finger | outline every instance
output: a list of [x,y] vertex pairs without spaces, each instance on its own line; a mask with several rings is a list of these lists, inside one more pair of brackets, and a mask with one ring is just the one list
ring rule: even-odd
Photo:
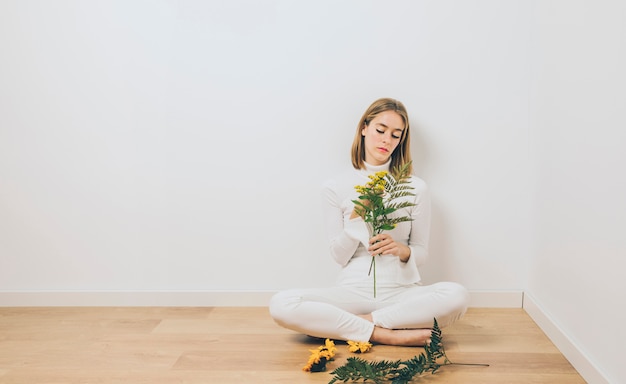
[[384,245],[380,242],[378,242],[370,247],[369,250],[371,253],[376,254],[380,254],[382,253],[384,249]]

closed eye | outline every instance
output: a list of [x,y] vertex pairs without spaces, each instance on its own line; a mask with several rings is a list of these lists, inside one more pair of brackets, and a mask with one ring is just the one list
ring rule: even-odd
[[[401,132],[400,134],[394,133],[391,134],[392,138],[396,139],[400,139],[401,137]],[[380,134],[384,134],[385,132],[384,130],[376,129],[376,131]]]

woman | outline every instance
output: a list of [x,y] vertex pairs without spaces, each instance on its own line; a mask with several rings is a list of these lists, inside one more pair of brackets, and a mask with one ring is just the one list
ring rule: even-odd
[[[442,282],[427,286],[420,285],[420,275],[418,269],[427,259],[430,222],[430,198],[424,181],[412,175],[409,180],[415,196],[409,197],[414,205],[397,211],[391,215],[410,216],[411,220],[400,223],[392,230],[370,237],[370,230],[353,202],[359,197],[354,187],[369,182],[368,175],[381,171],[389,171],[411,162],[410,149],[410,129],[407,111],[402,103],[394,99],[382,98],[371,104],[358,123],[352,148],[352,164],[353,168],[326,182],[323,188],[327,234],[330,252],[335,261],[342,266],[337,285],[329,288],[282,291],[273,296],[270,303],[270,314],[279,325],[311,336],[339,340],[367,341],[380,344],[408,346],[422,346],[428,344],[434,317],[442,328],[459,319],[467,308],[468,294],[465,288],[456,283]],[[372,255],[376,255],[376,295],[373,294],[373,275],[369,273]]]

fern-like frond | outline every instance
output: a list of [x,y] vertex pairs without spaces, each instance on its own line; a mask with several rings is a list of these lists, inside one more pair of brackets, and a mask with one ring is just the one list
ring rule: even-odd
[[394,211],[402,208],[414,206],[414,205],[416,205],[411,202],[408,202],[404,201],[406,202],[401,202],[393,203],[389,204],[388,207],[389,208],[393,209]]
[[400,179],[406,178],[411,175],[410,174],[409,170],[410,168],[411,162],[407,162],[407,163],[401,165],[394,168],[391,173],[395,177],[393,178]]
[[[415,188],[408,184],[404,186],[399,186],[393,190],[397,193],[408,191],[409,191]],[[413,195],[415,194],[410,194]]]
[[[408,360],[387,361],[387,360],[371,362],[361,358],[355,357],[348,358],[347,363],[331,372],[334,375],[329,384],[333,384],[339,382],[373,382],[377,384],[381,384],[387,382],[394,384],[409,384],[415,377],[427,372],[435,373],[442,365],[453,364],[448,360],[443,347],[441,330],[439,327],[436,319],[434,319],[431,334],[431,344],[424,346],[424,352],[419,354]],[[439,362],[439,358],[445,358],[443,362]]]
[[331,372],[334,376],[329,384],[340,382],[372,381],[378,384],[382,384],[386,379],[387,374],[390,370],[394,369],[399,365],[400,361],[382,361],[370,362],[364,359],[356,357],[349,357],[344,365]]
[[415,196],[415,193],[409,192],[414,188],[412,187],[404,189],[397,189],[389,194],[387,201],[391,201],[407,196]]
[[404,217],[400,217],[398,218],[394,218],[389,220],[389,223],[393,226],[397,225],[398,223],[411,221],[410,219],[402,218]]

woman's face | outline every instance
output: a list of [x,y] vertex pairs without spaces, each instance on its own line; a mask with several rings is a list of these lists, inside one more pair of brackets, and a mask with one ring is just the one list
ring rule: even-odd
[[374,165],[381,165],[387,162],[393,152],[400,142],[404,128],[404,122],[402,117],[394,111],[389,110],[379,114],[363,127],[362,134],[364,136],[365,158],[365,162]]

